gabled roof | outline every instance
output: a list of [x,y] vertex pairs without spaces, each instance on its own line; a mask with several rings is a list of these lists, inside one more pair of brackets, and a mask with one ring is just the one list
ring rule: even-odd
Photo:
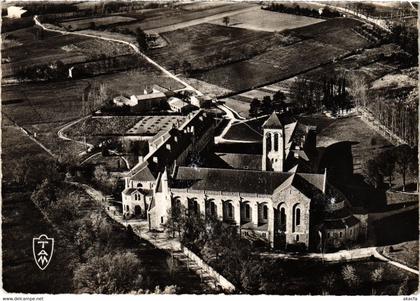
[[274,111],[270,116],[264,123],[262,127],[264,128],[277,129],[281,129],[283,128],[283,124],[280,121],[276,113]]
[[297,121],[292,117],[292,115],[291,114],[286,112],[279,114],[275,112],[273,112],[270,116],[264,123],[262,126],[263,128],[272,129],[281,129],[286,125],[292,123]]
[[157,179],[156,178],[150,169],[149,166],[148,162],[144,162],[139,168],[134,169],[129,173],[132,175],[131,180],[138,181],[154,181]]
[[286,173],[266,171],[240,170],[234,169],[199,168],[187,167],[178,167],[178,169],[171,186],[174,188],[186,188],[198,190],[220,191],[227,192],[245,193],[268,194],[273,194],[274,190],[290,177],[291,173]]

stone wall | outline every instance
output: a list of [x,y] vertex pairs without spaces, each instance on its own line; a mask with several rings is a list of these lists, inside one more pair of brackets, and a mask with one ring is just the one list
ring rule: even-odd
[[187,257],[193,261],[201,268],[218,281],[218,283],[225,291],[229,292],[233,292],[237,289],[236,288],[233,284],[207,264],[198,256],[186,247],[185,246],[181,246],[182,251]]
[[417,192],[411,193],[404,192],[400,191],[393,191],[390,190],[386,191],[386,203],[387,205],[400,204],[412,202],[418,202],[419,200],[419,195]]

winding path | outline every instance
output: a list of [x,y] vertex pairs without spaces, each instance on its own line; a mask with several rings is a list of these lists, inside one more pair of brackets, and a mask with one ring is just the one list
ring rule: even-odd
[[[61,128],[57,133],[58,137],[63,140],[67,141],[71,141],[82,145],[87,147],[89,151],[95,147],[91,144],[83,141],[80,141],[70,138],[65,135],[64,134],[65,129],[66,130],[77,123],[78,123],[92,116],[90,115],[88,115],[80,118],[68,123]],[[82,152],[80,155],[85,153],[86,152]]]
[[203,95],[202,93],[193,87],[170,72],[153,60],[140,51],[138,47],[134,44],[124,40],[110,37],[107,37],[90,33],[72,32],[64,31],[66,30],[48,28],[40,22],[36,14],[33,19],[36,25],[41,27],[43,30],[48,31],[60,33],[66,35],[75,35],[89,37],[94,38],[120,43],[127,45],[132,48],[135,52],[141,56],[150,63],[159,69],[165,74],[176,81],[177,81],[186,87],[186,90],[190,90],[193,91],[199,95]]

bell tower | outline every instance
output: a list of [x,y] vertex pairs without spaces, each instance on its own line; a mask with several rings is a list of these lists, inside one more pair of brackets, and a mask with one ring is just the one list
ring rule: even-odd
[[263,149],[262,166],[262,170],[267,171],[273,171],[282,172],[284,171],[285,151],[285,144],[284,125],[280,121],[276,113],[273,112],[270,117],[266,120],[262,126],[263,130]]

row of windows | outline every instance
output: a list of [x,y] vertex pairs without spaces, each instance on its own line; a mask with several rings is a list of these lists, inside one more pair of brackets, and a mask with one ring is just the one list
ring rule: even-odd
[[[228,218],[233,218],[234,216],[234,208],[232,204],[233,203],[226,203],[224,209],[225,207],[225,212]],[[198,202],[193,200],[189,199],[188,204],[189,209],[196,213],[199,213],[199,206]],[[207,212],[214,216],[217,214],[217,208],[214,202],[210,202],[207,209]],[[244,204],[245,218],[250,220],[251,216],[251,209],[249,204]],[[266,220],[268,219],[268,207],[267,205],[263,205],[262,210],[262,218]],[[177,206],[181,206],[181,201],[177,198],[176,203]]]

